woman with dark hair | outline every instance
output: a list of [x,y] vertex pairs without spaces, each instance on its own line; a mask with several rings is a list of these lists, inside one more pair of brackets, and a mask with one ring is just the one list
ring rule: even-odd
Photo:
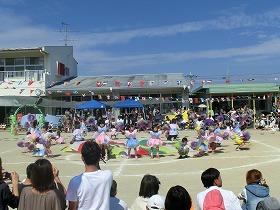
[[192,208],[192,203],[191,198],[189,194],[185,188],[181,186],[177,185],[178,186],[171,187],[168,192],[165,199],[165,210],[191,210]]
[[135,200],[130,209],[133,210],[146,210],[147,203],[149,198],[154,195],[157,194],[158,194],[159,186],[160,186],[160,182],[157,177],[147,174],[142,179],[140,187],[139,195]]
[[61,191],[57,189],[55,180],[59,182],[58,173],[53,167],[49,161],[45,159],[40,159],[35,162],[33,167],[31,175],[31,179],[32,187],[28,187],[24,188],[21,194],[20,199],[18,210],[39,210],[37,209],[44,210],[63,210],[66,208],[65,201],[65,195]]
[[[0,157],[0,210],[8,210],[8,206],[12,208],[17,208],[19,199],[18,195],[18,181],[19,177],[17,173],[16,172],[12,172],[10,175],[8,172],[2,173],[2,161]],[[13,188],[13,192],[10,191],[9,186],[5,183],[4,179],[11,179]]]

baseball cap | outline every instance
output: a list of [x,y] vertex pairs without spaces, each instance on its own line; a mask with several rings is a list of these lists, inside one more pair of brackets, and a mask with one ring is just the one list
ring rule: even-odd
[[272,197],[268,197],[266,198],[262,201],[259,202],[257,206],[256,210],[280,210],[280,204],[278,200],[276,198]]
[[164,197],[157,194],[155,195],[154,195],[148,199],[147,206],[148,209],[151,210],[164,210],[165,208],[165,199]]

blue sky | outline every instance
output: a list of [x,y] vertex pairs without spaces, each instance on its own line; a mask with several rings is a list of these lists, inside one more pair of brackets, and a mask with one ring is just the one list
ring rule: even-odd
[[59,33],[61,21],[68,23],[71,31],[70,39],[75,40],[69,44],[74,45],[75,56],[79,63],[79,75],[86,75],[146,73],[181,72],[187,73],[191,72],[206,79],[221,79],[221,75],[233,75],[236,80],[254,78],[269,81],[276,81],[280,74],[280,2],[273,0],[261,0],[255,1],[247,0],[128,0],[85,0],[81,1],[71,0],[49,1],[27,0],[0,0],[0,18],[1,22],[0,35],[0,48],[41,46],[48,45],[62,45],[63,34]]

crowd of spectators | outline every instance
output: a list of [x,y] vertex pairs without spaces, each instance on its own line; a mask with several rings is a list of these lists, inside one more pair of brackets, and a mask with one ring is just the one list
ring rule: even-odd
[[[27,166],[27,178],[19,184],[19,175],[15,172],[10,173],[3,172],[1,158],[0,161],[0,210],[6,210],[10,207],[22,210],[63,210],[67,208],[69,210],[125,210],[129,209],[126,203],[117,197],[117,182],[113,180],[113,173],[109,170],[101,170],[99,164],[101,157],[101,150],[98,144],[92,141],[87,141],[84,145],[81,152],[85,169],[83,173],[72,178],[66,190],[59,178],[59,170],[46,159],[39,159]],[[159,179],[155,176],[148,174],[143,177],[140,186],[139,195],[134,201],[130,208],[132,210],[194,210],[195,206],[200,210],[280,210],[280,204],[278,200],[270,196],[269,192],[269,188],[260,171],[255,169],[248,171],[246,175],[246,180],[247,184],[240,194],[237,196],[232,192],[222,188],[222,178],[220,172],[214,168],[209,168],[201,174],[201,180],[205,190],[197,194],[197,199],[192,198],[186,189],[179,185],[174,186],[170,188],[165,196],[159,195],[159,190],[161,183]],[[7,180],[11,180],[12,190],[8,187]]]

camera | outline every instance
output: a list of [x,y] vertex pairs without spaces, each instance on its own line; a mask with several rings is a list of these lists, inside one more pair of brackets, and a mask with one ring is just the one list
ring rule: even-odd
[[3,172],[3,179],[6,180],[11,179],[11,173],[7,172]]

